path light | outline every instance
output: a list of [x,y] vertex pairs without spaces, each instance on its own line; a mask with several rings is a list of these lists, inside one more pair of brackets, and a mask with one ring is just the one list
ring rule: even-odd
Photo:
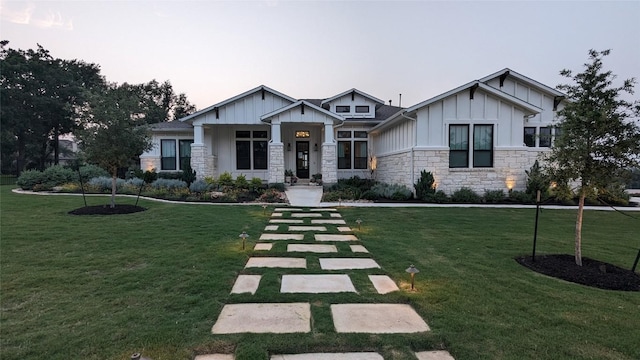
[[358,230],[361,230],[361,223],[364,222],[360,219],[357,219],[356,222],[358,225]]
[[245,250],[245,240],[250,236],[245,232],[247,231],[243,231],[239,236],[241,239],[242,237],[242,250]]
[[135,353],[131,355],[130,359],[133,360],[151,360],[150,358],[144,357],[140,354],[142,353]]
[[415,274],[419,273],[419,271],[412,263],[408,269],[407,267],[406,272],[410,274],[411,280],[411,290],[415,290],[414,286],[414,282]]
[[265,204],[262,205],[263,209],[263,215],[267,214],[266,213],[267,205]]

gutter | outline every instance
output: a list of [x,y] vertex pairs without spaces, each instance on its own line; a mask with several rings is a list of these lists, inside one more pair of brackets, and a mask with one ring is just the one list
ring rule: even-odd
[[414,136],[414,142],[411,147],[411,185],[415,184],[415,154],[414,154],[416,143],[417,145],[417,118],[413,118],[406,115],[404,114],[407,112],[401,112],[400,114],[402,117],[412,121],[414,121],[415,127],[414,132],[413,130]]

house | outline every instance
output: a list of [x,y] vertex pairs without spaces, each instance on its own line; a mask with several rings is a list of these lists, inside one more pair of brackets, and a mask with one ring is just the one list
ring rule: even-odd
[[188,161],[199,177],[217,176],[226,171],[235,176],[258,177],[270,183],[284,182],[284,170],[292,169],[299,178],[306,179],[319,172],[327,184],[353,176],[374,177],[381,182],[402,184],[412,187],[424,169],[433,173],[439,189],[449,193],[465,185],[479,192],[501,189],[525,189],[525,170],[529,169],[540,153],[548,150],[552,143],[555,114],[562,106],[565,96],[558,91],[509,69],[505,69],[473,81],[407,108],[396,107],[357,89],[351,89],[326,99],[296,99],[265,86],[260,86],[204,109],[177,121],[156,124],[153,129],[154,148],[140,157],[142,168],[166,171],[181,170]]

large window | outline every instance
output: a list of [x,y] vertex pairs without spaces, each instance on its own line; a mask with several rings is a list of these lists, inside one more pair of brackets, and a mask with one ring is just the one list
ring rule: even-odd
[[473,167],[493,167],[493,125],[474,125],[474,137],[473,146],[474,150],[473,155]]
[[367,159],[368,155],[367,148],[367,141],[354,141],[354,169],[367,169]]
[[351,169],[351,141],[338,141],[338,169]]
[[468,159],[469,157],[469,125],[451,125],[449,129],[449,144],[450,148],[449,155],[449,168],[461,168],[468,167],[469,163]]
[[190,166],[191,152],[191,145],[193,142],[193,140],[179,140],[179,155],[180,163],[179,161],[180,169],[183,170],[186,168],[188,163]]
[[536,128],[534,127],[525,127],[524,130],[524,144],[528,147],[535,147],[536,145]]
[[551,128],[549,127],[541,127],[540,130],[539,147],[550,147],[551,145]]
[[236,131],[236,169],[241,170],[265,170],[268,166],[268,136],[267,131]]
[[176,140],[170,139],[161,139],[161,170],[176,170]]

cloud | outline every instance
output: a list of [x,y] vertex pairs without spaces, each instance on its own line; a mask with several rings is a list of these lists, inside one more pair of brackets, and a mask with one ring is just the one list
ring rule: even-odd
[[66,30],[73,30],[73,23],[71,19],[65,19],[59,11],[55,11],[49,10],[45,13],[38,11],[36,13],[36,5],[32,3],[9,2],[3,1],[0,4],[0,18],[15,24],[32,25],[41,28],[60,28]]

